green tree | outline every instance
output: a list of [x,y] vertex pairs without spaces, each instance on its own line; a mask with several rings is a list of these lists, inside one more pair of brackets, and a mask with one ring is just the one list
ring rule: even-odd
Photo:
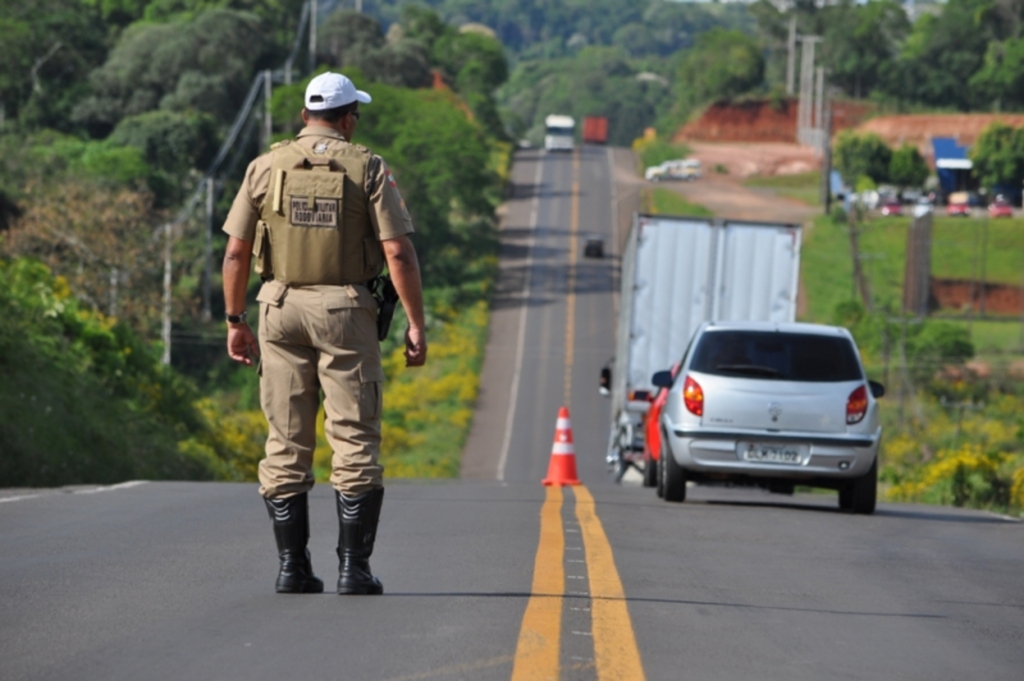
[[464,96],[473,113],[492,137],[502,138],[506,135],[493,98],[496,89],[508,79],[508,67],[502,45],[494,38],[474,32],[449,33],[438,39],[433,48],[434,60],[454,83],[458,92]]
[[899,187],[922,187],[929,174],[929,168],[915,145],[905,144],[892,154],[889,166],[888,180]]
[[160,206],[169,207],[182,200],[193,187],[193,180],[189,171],[205,168],[212,160],[217,148],[217,124],[210,115],[194,111],[176,111],[158,110],[127,117],[122,120],[107,139],[106,144],[139,151],[150,170],[147,180]]
[[973,171],[983,185],[990,188],[1002,185],[1019,186],[1024,178],[1024,128],[1013,128],[997,121],[984,130],[970,151],[970,157],[974,166]]
[[104,65],[92,74],[91,83],[95,94],[84,101],[74,114],[75,120],[87,125],[96,137],[105,137],[122,118],[158,109],[181,111],[192,109],[212,115],[219,121],[230,122],[244,98],[254,72],[271,49],[260,21],[256,16],[231,10],[210,10],[189,21],[166,24],[136,24],[127,29]]
[[981,24],[981,11],[989,0],[949,0],[938,15],[925,13],[917,21],[892,69],[885,87],[889,94],[897,100],[918,103],[934,107],[953,108],[965,111],[979,103],[979,97],[969,86],[971,79],[982,66],[988,45],[988,38]]
[[679,90],[678,105],[682,111],[690,111],[695,107],[717,100],[732,98],[758,88],[763,84],[765,63],[760,47],[754,38],[737,30],[712,29],[698,38],[696,46],[685,54],[678,76]]
[[848,186],[855,187],[863,176],[877,184],[888,181],[892,152],[882,139],[873,133],[858,134],[846,129],[838,135],[833,151],[834,165]]
[[824,64],[828,70],[830,83],[842,88],[846,94],[858,98],[869,95],[881,83],[911,28],[906,12],[896,0],[874,0],[864,3],[843,0],[840,4],[824,7],[821,12],[823,42],[821,48]]
[[38,0],[31,2],[0,2],[0,112],[5,120],[18,120],[29,128],[48,127],[68,131],[75,129],[70,115],[87,95],[87,76],[106,56],[106,30],[97,11],[84,6],[77,0]]
[[997,109],[1006,108],[1019,109],[1024,107],[1024,38],[991,42],[986,50],[983,67],[970,79],[970,84],[978,93],[980,97],[989,102]]
[[318,27],[318,59],[342,69],[351,66],[363,68],[369,58],[385,46],[385,38],[379,21],[370,15],[349,10],[337,10],[329,15]]

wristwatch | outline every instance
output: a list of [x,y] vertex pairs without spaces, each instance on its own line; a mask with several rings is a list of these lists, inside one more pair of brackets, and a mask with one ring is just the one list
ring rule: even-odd
[[239,315],[226,314],[226,322],[236,324],[245,323],[247,318],[247,310],[243,310]]

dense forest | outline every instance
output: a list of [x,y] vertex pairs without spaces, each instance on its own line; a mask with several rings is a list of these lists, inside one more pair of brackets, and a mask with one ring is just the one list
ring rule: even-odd
[[[273,141],[295,133],[304,85],[314,73],[330,68],[346,72],[375,97],[360,124],[358,140],[388,158],[416,222],[437,361],[417,379],[391,362],[386,452],[393,473],[452,475],[471,410],[495,262],[495,220],[514,143],[539,141],[546,113],[609,116],[611,143],[629,144],[651,126],[666,136],[707,103],[722,99],[784,96],[789,25],[823,38],[819,53],[831,84],[848,97],[872,100],[880,110],[1015,110],[1024,108],[1024,4],[1018,0],[951,0],[943,4],[918,3],[913,14],[894,0],[844,1],[819,8],[815,2],[693,3],[658,0],[431,0],[421,3],[319,0],[314,44],[305,0],[24,0],[0,4],[0,311],[0,361],[6,379],[0,387],[0,484],[46,484],[160,476],[247,479],[260,455],[263,423],[256,407],[255,375],[230,366],[224,355],[218,273],[208,274],[207,261],[219,262],[224,240],[218,231],[246,162]],[[168,308],[173,351],[169,367],[160,362]]]

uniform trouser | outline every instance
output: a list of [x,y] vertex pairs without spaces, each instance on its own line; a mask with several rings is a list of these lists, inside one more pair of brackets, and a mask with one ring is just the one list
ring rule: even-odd
[[325,409],[325,436],[333,451],[331,483],[341,494],[358,495],[382,486],[382,468],[378,462],[380,446],[383,374],[376,328],[377,303],[364,286],[325,286],[287,287],[276,281],[265,282],[257,298],[260,304],[261,405],[269,425],[266,454],[259,466],[260,493],[267,498],[285,497],[310,490],[314,484],[313,457],[316,444],[316,425],[322,389]]

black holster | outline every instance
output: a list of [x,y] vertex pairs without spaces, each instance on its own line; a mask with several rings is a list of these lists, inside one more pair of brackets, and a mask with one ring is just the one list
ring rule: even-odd
[[372,294],[378,303],[377,331],[379,341],[384,341],[388,335],[399,296],[389,275],[380,275],[369,282],[368,286]]

